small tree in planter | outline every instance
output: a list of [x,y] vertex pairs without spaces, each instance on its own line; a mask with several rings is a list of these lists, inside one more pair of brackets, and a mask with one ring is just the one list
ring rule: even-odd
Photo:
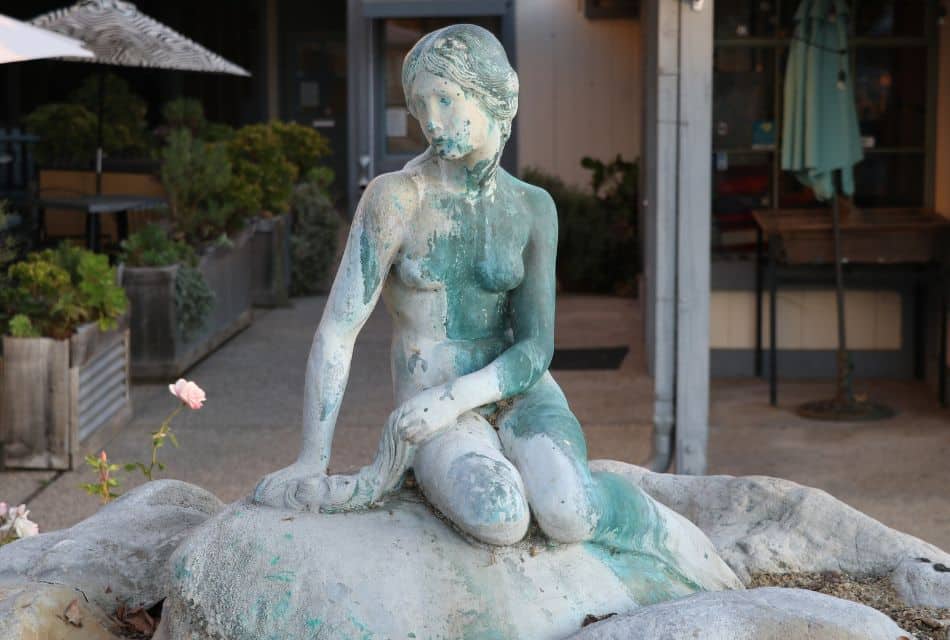
[[156,226],[130,237],[124,248],[128,265],[123,271],[122,281],[132,304],[132,375],[137,378],[158,378],[177,377],[190,366],[250,323],[251,228],[247,228],[247,203],[254,199],[253,189],[235,180],[224,143],[211,143],[194,138],[188,129],[181,128],[170,132],[163,154],[162,179],[169,198],[172,228],[170,235]]
[[76,463],[80,442],[86,442],[104,427],[121,427],[131,416],[128,370],[128,333],[125,312],[129,303],[122,289],[116,283],[116,274],[105,256],[64,245],[58,249],[32,253],[24,261],[11,265],[0,287],[0,325],[3,329],[4,369],[2,392],[4,467],[69,469]]
[[259,306],[279,306],[289,303],[291,283],[291,231],[292,223],[290,214],[295,182],[313,170],[319,160],[330,154],[330,147],[327,138],[312,128],[291,122],[274,121],[267,124],[253,125],[240,129],[228,143],[229,153],[235,170],[234,175],[242,184],[249,185],[260,195],[254,214],[259,216],[254,237],[253,302]]

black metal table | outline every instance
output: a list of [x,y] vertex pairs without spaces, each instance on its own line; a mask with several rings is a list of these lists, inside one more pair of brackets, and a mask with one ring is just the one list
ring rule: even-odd
[[[752,213],[757,224],[756,261],[756,330],[755,373],[762,376],[763,352],[763,294],[766,282],[770,290],[769,385],[770,405],[777,406],[777,297],[781,266],[785,272],[833,263],[830,215],[823,209],[756,210]],[[938,242],[950,227],[950,220],[932,211],[917,209],[854,210],[841,222],[844,263],[869,267],[904,265],[914,267],[918,293],[917,325],[923,320],[924,314],[920,302],[922,277],[934,273],[940,281]],[[947,319],[946,282],[938,282],[941,315],[940,322],[938,382],[938,397],[941,405],[946,405]],[[916,367],[918,377],[923,377],[922,349],[918,346],[915,350],[918,361]],[[916,341],[922,340],[922,329],[919,325],[915,334]],[[783,280],[790,281],[789,275],[784,275]]]
[[137,195],[103,194],[101,195],[75,196],[57,196],[41,197],[39,201],[43,208],[63,209],[83,212],[86,216],[85,223],[86,245],[92,251],[101,251],[101,224],[100,215],[105,214],[115,214],[119,241],[126,239],[128,235],[128,212],[167,208],[167,201],[161,198]]

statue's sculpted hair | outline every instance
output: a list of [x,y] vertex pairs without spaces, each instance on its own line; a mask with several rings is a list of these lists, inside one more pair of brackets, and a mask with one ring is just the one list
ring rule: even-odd
[[402,83],[407,105],[412,110],[411,90],[414,79],[421,69],[439,77],[451,80],[476,96],[486,110],[501,122],[503,134],[506,140],[510,134],[511,123],[517,111],[519,84],[517,74],[510,64],[505,51],[501,44],[491,32],[479,26],[468,24],[455,24],[430,33],[417,42],[406,56],[402,70]]

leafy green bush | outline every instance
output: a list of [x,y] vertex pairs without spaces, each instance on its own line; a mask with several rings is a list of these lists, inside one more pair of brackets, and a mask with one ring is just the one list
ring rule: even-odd
[[567,291],[600,293],[629,294],[635,291],[635,282],[639,270],[638,243],[636,230],[637,212],[637,164],[624,161],[620,155],[608,165],[585,156],[581,165],[592,171],[590,191],[568,186],[560,179],[535,169],[526,169],[522,177],[525,181],[541,187],[550,193],[558,210],[559,224],[559,237],[557,271],[559,282]]
[[178,329],[186,341],[195,333],[202,328],[213,307],[214,301],[214,294],[199,270],[195,268],[197,257],[193,248],[182,241],[173,239],[160,225],[150,224],[123,241],[121,259],[129,267],[159,267],[179,264],[175,281],[175,300]]
[[186,341],[202,328],[214,305],[215,296],[199,270],[187,264],[181,263],[177,271],[175,282],[175,295],[176,315],[179,332]]
[[26,260],[14,264],[8,269],[6,286],[0,292],[0,317],[5,331],[24,337],[39,335],[61,339],[68,338],[79,324],[95,321],[103,331],[116,326],[116,320],[127,308],[128,302],[123,290],[116,282],[116,272],[109,264],[106,256],[63,244],[59,249],[30,253]]
[[203,106],[200,100],[192,98],[178,98],[166,102],[162,109],[163,121],[157,132],[159,138],[164,141],[171,131],[182,128],[187,129],[193,137],[208,142],[217,142],[229,139],[233,134],[233,129],[226,124],[209,122],[205,116]]
[[176,230],[189,245],[199,247],[214,240],[220,236],[240,229],[246,221],[246,214],[234,203],[240,193],[241,185],[236,183],[227,152],[221,144],[209,143],[194,138],[187,129],[179,129],[169,133],[168,142],[162,153],[161,178],[168,197],[171,217]]
[[233,169],[232,190],[237,197],[236,202],[245,216],[254,216],[263,211],[276,215],[287,210],[293,193],[293,186],[298,176],[297,167],[285,156],[282,138],[270,124],[253,124],[238,129],[226,145]]
[[[104,84],[103,103],[103,149],[108,154],[141,157],[146,153],[149,143],[146,118],[147,106],[145,100],[132,91],[128,83],[117,75],[105,74],[103,78]],[[99,107],[99,74],[91,74],[85,78],[82,84],[70,97],[70,102],[83,106],[95,116]]]
[[120,258],[123,263],[132,267],[158,267],[172,265],[178,263],[195,264],[196,256],[194,249],[182,241],[173,239],[160,225],[152,223],[132,234],[121,243],[121,251]]
[[50,103],[37,108],[24,118],[24,125],[29,132],[38,135],[40,139],[35,146],[35,154],[38,162],[45,165],[90,163],[94,160],[97,121],[95,114],[82,105],[63,103]]
[[313,128],[293,122],[272,121],[269,125],[279,139],[284,155],[296,168],[298,177],[302,181],[309,171],[317,166],[317,161],[330,155],[331,151],[329,140],[322,134]]
[[319,170],[309,172],[308,179],[295,188],[291,205],[295,221],[291,243],[292,258],[291,291],[293,295],[309,295],[325,292],[328,288],[338,247],[338,237],[341,220],[326,189],[333,178],[333,172],[325,167]]

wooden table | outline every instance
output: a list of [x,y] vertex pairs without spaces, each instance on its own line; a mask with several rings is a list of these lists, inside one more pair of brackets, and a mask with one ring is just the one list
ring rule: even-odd
[[57,196],[41,197],[39,203],[44,208],[64,209],[83,212],[86,216],[85,228],[87,248],[97,252],[101,250],[101,228],[100,215],[105,214],[115,214],[119,241],[126,239],[128,235],[128,211],[135,211],[167,208],[168,204],[166,200],[154,197],[133,195],[109,194],[107,195],[70,196]]
[[[774,407],[777,402],[777,296],[779,281],[779,264],[786,268],[834,264],[831,211],[830,207],[814,209],[774,209],[753,211],[757,226],[756,311],[756,375],[762,374],[762,321],[764,280],[768,280],[770,292],[770,360],[769,364],[770,402]],[[938,261],[941,236],[950,228],[950,220],[932,211],[917,209],[870,209],[845,211],[840,222],[842,256],[844,264],[877,265],[914,265],[920,267],[917,273],[940,273]],[[941,335],[940,346],[940,362],[945,364],[947,351],[947,302],[946,283],[940,282]],[[945,405],[946,365],[938,367],[940,402]],[[764,255],[766,243],[768,248],[767,260]]]

